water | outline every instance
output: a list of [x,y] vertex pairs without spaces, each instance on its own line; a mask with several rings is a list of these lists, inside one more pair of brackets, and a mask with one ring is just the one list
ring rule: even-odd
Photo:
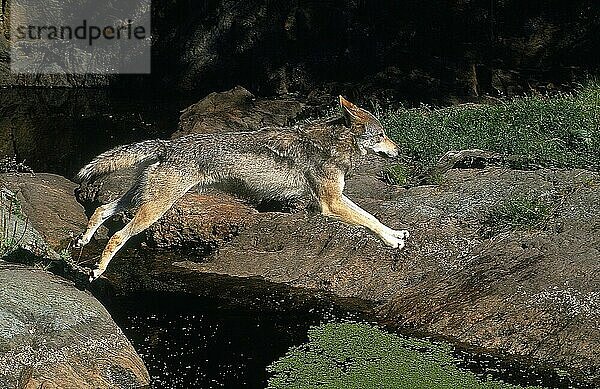
[[548,368],[536,367],[527,363],[526,361],[518,361],[513,359],[503,358],[502,356],[485,353],[477,353],[472,351],[459,348],[455,348],[453,354],[458,360],[457,366],[462,369],[471,371],[481,378],[484,379],[489,377],[495,380],[522,386],[536,386],[544,388],[585,389],[593,389],[594,385],[582,382],[563,371]]
[[[143,292],[112,298],[104,303],[146,364],[152,379],[152,389],[201,388],[265,388],[269,377],[266,368],[284,355],[292,347],[307,343],[308,328],[326,323],[353,322],[364,322],[368,315],[345,309],[326,299],[312,300],[313,306],[295,306],[291,301],[283,301],[290,309],[262,310],[260,300],[251,308],[230,304],[230,300],[213,297],[200,297],[187,294],[163,292]],[[457,368],[474,373],[481,381],[491,380],[524,386],[537,386],[545,388],[594,388],[590,385],[579,382],[566,374],[553,370],[535,368],[523,362],[508,359],[495,355],[478,353],[450,346]],[[435,340],[421,340],[412,336],[400,334],[403,339],[440,344]],[[432,351],[424,348],[421,354],[426,355]]]
[[308,327],[325,321],[346,320],[358,317],[328,304],[311,310],[271,311],[259,311],[229,306],[218,299],[170,293],[141,293],[113,299],[107,306],[113,317],[130,340],[144,361],[151,375],[154,388],[265,388],[267,378],[266,366],[285,354],[290,346],[306,342]]

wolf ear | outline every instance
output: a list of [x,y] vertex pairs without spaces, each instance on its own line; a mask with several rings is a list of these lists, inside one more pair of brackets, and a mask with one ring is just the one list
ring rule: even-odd
[[351,123],[360,124],[365,124],[375,118],[365,110],[358,107],[340,95],[339,98],[340,106],[344,114],[349,120]]
[[344,97],[340,95],[339,98],[340,107],[342,110],[345,116],[352,121],[358,121],[360,118],[360,108],[344,98]]

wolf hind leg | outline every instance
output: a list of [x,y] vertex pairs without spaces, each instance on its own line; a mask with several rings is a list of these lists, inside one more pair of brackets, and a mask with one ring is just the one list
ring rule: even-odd
[[90,218],[85,233],[75,241],[73,247],[80,248],[88,244],[99,227],[108,219],[125,208],[123,203],[125,198],[120,198],[112,202],[98,207]]
[[147,229],[170,209],[174,203],[192,187],[198,183],[193,174],[185,174],[174,169],[163,169],[159,167],[150,169],[142,180],[136,198],[138,206],[132,219],[125,227],[114,234],[109,240],[102,254],[96,269],[90,272],[90,282],[96,279],[105,272],[110,261],[129,239]]
[[108,242],[101,256],[101,259],[96,268],[90,274],[90,282],[97,278],[105,272],[109,263],[116,254],[130,238],[140,233],[149,227],[170,209],[174,202],[186,192],[182,192],[180,196],[171,201],[166,202],[148,202],[140,205],[134,217],[125,227],[114,234]]
[[115,255],[131,237],[136,235],[149,227],[163,215],[170,207],[170,205],[160,204],[144,203],[139,208],[133,219],[122,229],[117,232],[111,237],[102,253],[100,261],[95,269],[90,274],[90,282],[97,278],[106,271],[107,266]]

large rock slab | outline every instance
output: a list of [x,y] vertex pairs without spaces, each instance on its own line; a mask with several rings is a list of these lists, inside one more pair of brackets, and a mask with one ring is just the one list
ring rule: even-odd
[[68,282],[39,269],[34,269],[13,265],[0,261],[0,388],[58,388],[64,389],[111,388],[134,388],[148,386],[149,376],[141,359],[105,309],[89,292],[77,290]]
[[[374,313],[379,320],[396,327],[410,327],[422,332],[451,339],[474,348],[533,359],[544,365],[560,367],[600,384],[600,309],[597,293],[600,288],[600,215],[593,209],[600,199],[600,175],[585,171],[514,171],[496,168],[481,170],[450,170],[441,184],[407,189],[386,185],[368,172],[373,166],[368,164],[347,182],[347,195],[392,228],[409,228],[411,237],[403,251],[389,250],[367,231],[322,216],[303,213],[250,213],[243,204],[237,208],[244,217],[225,222],[232,209],[222,213],[214,197],[209,200],[198,197],[191,206],[192,193],[185,197],[150,230],[171,231],[160,236],[161,248],[179,248],[187,239],[211,254],[200,259],[186,254],[157,256],[150,259],[123,254],[127,259],[113,261],[106,275],[117,289],[169,289],[202,294],[205,276],[215,274],[250,280],[258,278],[274,283],[328,293],[334,296],[376,303]],[[494,217],[525,198],[539,199],[541,207],[548,206],[539,222],[519,227]],[[201,220],[197,219],[203,201],[209,205]],[[206,235],[216,224],[225,233]]]

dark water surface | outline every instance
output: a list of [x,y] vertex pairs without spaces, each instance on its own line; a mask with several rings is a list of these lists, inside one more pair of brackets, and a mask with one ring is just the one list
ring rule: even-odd
[[146,293],[114,298],[107,306],[113,317],[130,340],[144,361],[151,375],[154,388],[265,388],[267,378],[266,366],[285,354],[290,346],[303,344],[306,340],[309,326],[331,321],[356,319],[357,315],[342,310],[330,305],[304,311],[264,312],[228,306],[215,299],[181,294],[161,293]]
[[[307,342],[308,327],[333,322],[364,321],[365,315],[343,309],[333,303],[322,300],[315,307],[298,309],[293,307],[289,310],[261,311],[259,301],[250,309],[232,306],[217,298],[192,296],[184,294],[151,292],[134,294],[113,298],[105,305],[143,359],[151,375],[153,388],[177,389],[182,388],[266,388],[268,376],[266,367],[286,354],[290,347],[297,346]],[[490,379],[515,385],[549,388],[592,388],[594,386],[579,382],[566,374],[553,370],[534,368],[523,362],[506,359],[495,355],[472,352],[456,347],[453,354],[459,368],[472,372],[483,381]]]

